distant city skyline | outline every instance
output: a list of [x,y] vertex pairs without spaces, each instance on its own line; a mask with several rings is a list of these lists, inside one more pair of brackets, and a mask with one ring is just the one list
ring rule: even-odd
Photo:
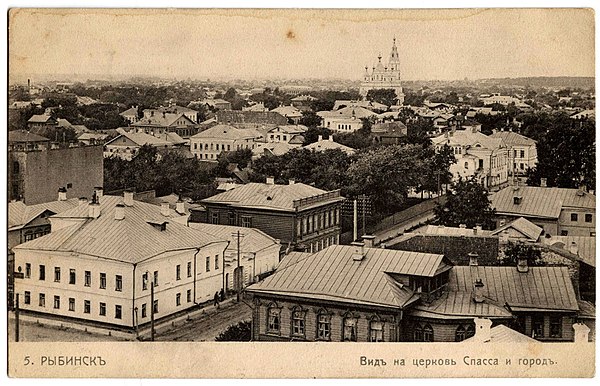
[[593,11],[578,9],[410,10],[360,11],[306,10],[302,11],[178,10],[38,10],[14,10],[9,16],[9,68],[11,81],[43,74],[61,74],[86,75],[91,78],[134,76],[186,79],[280,79],[333,78],[360,81],[367,67],[377,64],[377,55],[382,54],[382,62],[387,63],[393,38],[397,39],[403,80],[446,80],[552,76],[595,76]]

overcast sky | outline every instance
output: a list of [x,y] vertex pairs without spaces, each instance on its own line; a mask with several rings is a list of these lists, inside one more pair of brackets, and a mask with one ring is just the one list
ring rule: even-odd
[[361,79],[365,65],[373,66],[380,52],[387,63],[393,36],[397,38],[403,79],[450,79],[531,76],[594,76],[594,18],[592,10],[549,10],[353,11],[230,11],[183,10],[139,11],[75,10],[71,11],[23,10],[12,13],[9,22],[10,72],[19,77],[50,74],[144,75],[186,78],[226,77],[237,78],[303,78],[307,77]]

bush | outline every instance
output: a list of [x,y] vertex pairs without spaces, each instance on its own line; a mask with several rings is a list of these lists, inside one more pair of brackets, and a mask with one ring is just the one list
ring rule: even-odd
[[216,341],[235,341],[233,342],[250,341],[251,339],[251,321],[242,321],[235,325],[231,325],[224,331],[220,335],[215,338]]

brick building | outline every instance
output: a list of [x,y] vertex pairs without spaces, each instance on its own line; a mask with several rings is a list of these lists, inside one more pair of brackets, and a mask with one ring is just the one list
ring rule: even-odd
[[273,179],[268,179],[268,183],[249,183],[205,199],[200,202],[205,207],[201,210],[193,209],[190,218],[190,222],[200,222],[256,228],[277,239],[281,240],[282,247],[293,247],[304,248],[309,251],[315,252],[328,246],[339,243],[340,229],[340,208],[343,198],[338,190],[329,192],[300,183],[284,185],[275,185]]

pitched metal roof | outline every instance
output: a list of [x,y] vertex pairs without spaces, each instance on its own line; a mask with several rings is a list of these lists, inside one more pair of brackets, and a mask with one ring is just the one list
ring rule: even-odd
[[[545,244],[560,248],[579,257],[582,261],[591,266],[596,267],[596,242],[594,236],[553,236],[550,238],[542,238],[542,242]],[[577,248],[572,250],[573,247]]]
[[327,193],[326,191],[301,183],[296,183],[292,185],[283,185],[259,183],[249,183],[202,200],[205,203],[220,203],[238,207],[249,207],[265,209],[269,209],[294,211],[294,201]]
[[50,141],[49,139],[40,135],[24,130],[12,130],[8,132],[8,143],[17,142],[46,142]]
[[50,121],[55,122],[55,121],[50,115],[42,114],[40,115],[33,115],[28,121],[28,122],[33,123],[45,123]]
[[136,133],[132,132],[127,132],[123,130],[119,131],[120,135],[111,140],[104,145],[110,145],[117,141],[122,135],[127,138],[139,146],[148,145],[157,147],[170,146],[174,144],[171,141],[164,139],[159,138],[152,135],[147,134],[143,132]]
[[450,227],[433,225],[428,225],[422,230],[418,230],[417,233],[422,233],[426,235],[432,235],[455,236],[466,236],[485,235],[489,235],[491,231],[483,230],[479,230],[476,232],[471,228]]
[[[530,267],[527,273],[518,272],[516,267],[492,266],[454,266],[450,272],[447,292],[442,296],[430,304],[419,304],[411,314],[423,316],[446,318],[463,317],[504,317],[512,315],[502,306],[506,305],[512,309],[533,311],[540,310],[575,311],[579,309],[577,300],[567,267]],[[483,290],[484,301],[480,303],[474,303],[472,293],[475,279],[481,279],[484,285]]]
[[521,233],[529,239],[536,242],[539,238],[543,230],[544,229],[534,224],[522,217],[519,218],[491,232],[492,235],[497,235],[501,234],[505,230],[511,228],[516,230]]
[[350,155],[356,153],[355,149],[336,142],[331,139],[326,139],[328,140],[323,140],[312,143],[303,147],[310,150],[318,151],[333,150],[338,149]]
[[153,116],[149,117],[145,117],[141,119],[137,122],[133,123],[132,126],[154,126],[159,127],[178,126],[174,124],[180,119],[184,119],[187,123],[186,126],[194,125],[194,122],[182,113],[166,113],[158,112]]
[[356,304],[374,305],[390,307],[403,307],[417,299],[411,289],[398,283],[391,275],[396,274],[432,277],[441,265],[445,264],[443,255],[421,253],[374,248],[365,248],[365,257],[358,262],[352,258],[361,247],[338,245],[334,245],[311,255],[291,254],[284,259],[292,259],[278,267],[275,274],[248,288],[249,291],[345,302]]
[[209,128],[192,136],[191,139],[212,139],[235,140],[240,140],[255,139],[263,137],[258,131],[251,129],[239,129],[233,126],[229,125],[220,124]]
[[[58,214],[57,218],[68,218],[79,219],[73,225],[58,229],[46,235],[15,247],[19,249],[71,252],[94,256],[129,263],[137,263],[164,252],[178,250],[198,248],[212,243],[225,241],[203,231],[194,229],[170,220],[172,218],[161,215],[161,208],[151,204],[135,201],[133,205],[124,207],[124,220],[115,220],[115,206],[123,201],[122,197],[112,196],[101,196],[100,201],[101,215],[95,219],[87,217],[88,209],[87,205],[80,205],[73,209]],[[163,232],[151,224],[169,222]]]
[[[490,340],[484,343],[542,343],[528,336],[510,328],[502,324],[500,324],[490,329],[491,336]],[[462,341],[472,343],[478,342],[476,337],[473,336],[467,339]]]
[[240,231],[240,251],[247,252],[256,253],[264,249],[274,245],[279,245],[276,239],[257,229],[253,228],[223,225],[219,225],[203,223],[188,223],[189,227],[211,235],[219,239],[230,241],[228,249],[237,250],[237,232]]
[[499,131],[489,136],[495,138],[501,138],[507,146],[531,146],[536,144],[536,141],[520,134],[515,132],[509,131]]
[[54,214],[60,213],[71,209],[79,205],[79,201],[76,197],[62,201],[54,201],[33,205],[26,205],[21,201],[9,202],[8,207],[8,230],[15,230],[27,225],[30,222],[46,211],[48,211]]
[[[503,214],[520,215],[524,217],[541,217],[557,219],[560,215],[561,209],[565,207],[580,208],[595,210],[595,196],[589,193],[576,189],[521,186],[517,188],[513,187],[507,187],[495,193],[490,196],[491,204],[496,210],[498,214]],[[514,204],[514,196],[518,196],[522,198],[520,204]]]
[[501,138],[493,138],[480,132],[474,132],[470,130],[457,130],[453,132],[443,134],[432,139],[432,143],[435,145],[447,144],[450,146],[454,146],[458,145],[468,147],[468,146],[475,147],[479,145],[484,148],[490,150],[495,150],[505,146]]

